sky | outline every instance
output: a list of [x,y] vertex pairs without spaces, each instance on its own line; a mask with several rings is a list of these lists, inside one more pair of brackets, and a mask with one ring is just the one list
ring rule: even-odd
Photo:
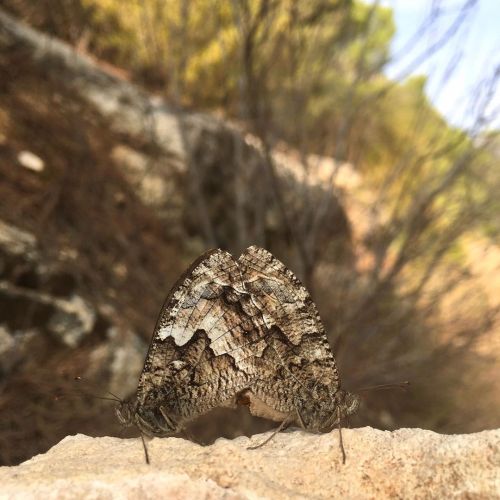
[[[423,63],[408,70],[408,65],[435,43],[441,39],[457,18],[466,0],[383,0],[381,4],[393,7],[396,30],[391,49],[395,59],[386,69],[386,73],[390,78],[402,79],[409,74],[428,74],[426,93],[435,106],[452,124],[469,130],[473,129],[478,115],[477,108],[471,107],[479,85],[483,82],[482,89],[484,99],[490,102],[485,114],[490,128],[500,128],[500,86],[489,86],[492,98],[486,99],[488,86],[484,83],[500,65],[500,0],[468,0],[473,5],[469,11],[466,19],[445,45]],[[443,12],[433,26],[417,37],[418,41],[408,50],[408,44],[418,31],[424,21],[429,19],[432,5],[440,6]]]

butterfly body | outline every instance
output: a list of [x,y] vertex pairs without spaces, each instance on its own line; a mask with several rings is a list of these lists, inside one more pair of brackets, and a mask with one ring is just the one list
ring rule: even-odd
[[307,291],[292,272],[266,250],[251,246],[237,260],[224,250],[212,250],[198,258],[173,287],[160,313],[140,379],[136,396],[131,402],[122,403],[116,412],[123,425],[137,425],[145,435],[162,436],[179,432],[192,420],[216,407],[247,404],[252,414],[278,421],[287,420],[311,431],[329,430],[343,418],[356,411],[359,404],[357,397],[342,390],[336,364],[317,310]]

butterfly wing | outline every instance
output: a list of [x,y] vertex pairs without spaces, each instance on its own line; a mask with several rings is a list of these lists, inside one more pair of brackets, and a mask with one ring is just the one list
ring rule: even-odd
[[316,307],[307,290],[297,278],[285,265],[264,249],[252,245],[238,259],[245,288],[260,311],[268,333],[266,340],[269,347],[264,353],[263,366],[268,369],[267,376],[262,376],[251,388],[254,397],[266,405],[285,414],[291,414],[296,411],[297,395],[306,395],[312,399],[315,397],[314,393],[323,389],[329,393],[316,396],[328,398],[341,386],[334,358],[326,337],[325,330]]
[[182,429],[185,422],[191,420],[213,408],[231,403],[236,393],[249,385],[255,377],[258,367],[251,359],[267,346],[263,339],[265,332],[257,327],[252,318],[256,313],[256,309],[245,290],[238,265],[230,254],[221,250],[211,250],[197,259],[173,287],[162,308],[154,332],[138,387],[137,402],[138,423],[147,432],[158,435]]

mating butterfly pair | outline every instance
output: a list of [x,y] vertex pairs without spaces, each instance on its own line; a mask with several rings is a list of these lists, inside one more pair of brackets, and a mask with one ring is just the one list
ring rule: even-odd
[[244,401],[252,414],[281,422],[280,429],[289,424],[295,424],[312,431],[328,431],[358,409],[359,398],[341,389],[338,371],[316,307],[307,291],[294,274],[269,252],[252,245],[236,260],[228,252],[218,249],[205,253],[194,262],[173,287],[160,313],[134,399],[120,404],[116,413],[123,425],[136,425],[147,436],[164,436],[181,431],[188,422],[216,407],[232,407]]

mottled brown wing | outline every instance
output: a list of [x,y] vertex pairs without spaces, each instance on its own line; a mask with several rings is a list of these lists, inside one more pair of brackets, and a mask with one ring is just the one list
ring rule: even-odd
[[[252,245],[238,259],[245,288],[260,311],[269,334],[266,340],[272,348],[264,353],[267,359],[263,366],[271,371],[252,386],[252,392],[265,404],[282,413],[294,413],[295,394],[308,392],[319,383],[330,388],[333,393],[340,385],[338,373],[333,355],[327,340],[326,334],[317,309],[305,287],[285,265],[264,249]],[[274,363],[269,359],[274,355]]]
[[195,261],[174,286],[161,310],[154,332],[138,387],[137,398],[139,409],[143,413],[158,412],[159,407],[179,429],[186,422],[216,407],[226,404],[233,399],[236,393],[251,383],[259,369],[252,359],[267,346],[263,339],[265,332],[258,328],[252,318],[258,312],[244,289],[238,265],[230,254],[221,250],[212,250]]

